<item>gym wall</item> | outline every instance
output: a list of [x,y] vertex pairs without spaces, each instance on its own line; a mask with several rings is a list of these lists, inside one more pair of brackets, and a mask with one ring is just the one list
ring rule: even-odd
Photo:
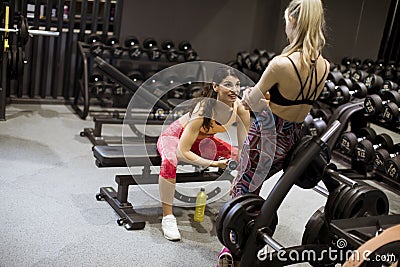
[[[290,0],[223,0],[215,1],[211,0],[195,1],[174,0],[166,1],[148,1],[130,0],[124,2],[121,27],[121,40],[132,33],[142,40],[149,36],[160,40],[171,39],[176,42],[183,40],[189,40],[203,60],[213,60],[221,62],[226,62],[233,59],[238,51],[245,50],[251,51],[255,48],[261,48],[276,52],[280,52],[287,42],[284,30],[283,11]],[[389,6],[391,0],[323,0],[326,11],[327,31],[327,45],[324,53],[332,62],[339,62],[345,56],[376,59],[381,41]]]

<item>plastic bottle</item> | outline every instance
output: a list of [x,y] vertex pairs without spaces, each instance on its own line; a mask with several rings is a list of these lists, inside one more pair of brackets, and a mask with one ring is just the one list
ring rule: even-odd
[[194,216],[194,221],[199,222],[203,222],[204,220],[205,209],[206,205],[207,195],[205,192],[205,188],[201,188],[199,193],[197,194],[196,201],[196,206]]

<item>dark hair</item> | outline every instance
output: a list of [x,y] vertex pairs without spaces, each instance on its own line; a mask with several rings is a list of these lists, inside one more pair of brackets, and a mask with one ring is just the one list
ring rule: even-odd
[[[200,103],[200,107],[203,111],[203,113],[199,115],[204,117],[202,127],[208,132],[211,126],[211,120],[213,113],[213,108],[216,102],[217,96],[217,92],[214,91],[213,86],[213,82],[209,83],[205,83],[203,87],[198,101],[194,101],[194,103],[190,109],[189,114],[192,115],[196,106]],[[226,67],[220,67],[214,72],[213,80],[218,86],[226,77],[231,76],[238,78],[236,71],[232,68]]]

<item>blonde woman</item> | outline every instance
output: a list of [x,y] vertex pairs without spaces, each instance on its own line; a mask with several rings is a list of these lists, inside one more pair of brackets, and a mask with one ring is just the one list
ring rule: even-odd
[[[324,29],[325,24],[323,8],[321,0],[292,0],[284,12],[285,30],[289,43],[283,50],[281,54],[273,58],[255,86],[244,93],[242,102],[246,107],[258,112],[257,118],[252,124],[243,148],[238,169],[239,173],[233,184],[232,196],[236,197],[248,193],[259,194],[262,182],[282,169],[284,160],[292,146],[300,139],[302,123],[320,94],[329,71],[329,63],[322,55],[322,51],[325,44]],[[276,149],[260,146],[270,146],[269,142],[262,142],[262,121],[267,121],[271,119],[266,107],[265,98],[269,99],[269,107],[273,114],[276,132]],[[272,165],[268,173],[262,175],[256,170],[261,151],[271,151]],[[233,259],[228,249],[224,248],[220,253],[218,266],[233,266]]]

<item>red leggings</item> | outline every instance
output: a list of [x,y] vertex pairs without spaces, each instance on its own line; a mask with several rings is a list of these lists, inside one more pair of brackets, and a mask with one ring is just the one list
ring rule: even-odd
[[[178,119],[176,120],[164,130],[158,139],[157,147],[162,159],[160,172],[160,176],[167,179],[176,179],[176,171],[178,163],[177,155],[176,154],[179,141],[184,129]],[[191,151],[204,158],[212,160],[216,160],[220,157],[237,159],[237,148],[218,138],[211,134],[208,138],[198,138],[191,147]]]

